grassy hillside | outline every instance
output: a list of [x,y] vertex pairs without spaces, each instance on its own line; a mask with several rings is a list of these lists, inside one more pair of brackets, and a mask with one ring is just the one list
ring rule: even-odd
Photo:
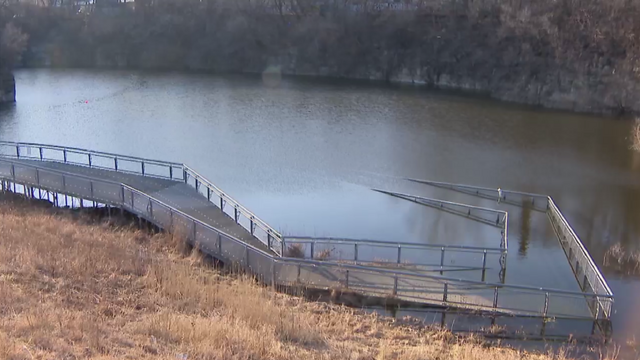
[[167,234],[151,235],[130,227],[121,227],[16,199],[1,198],[0,203],[0,359],[250,359],[422,359],[459,360],[564,359],[564,356],[537,355],[489,346],[474,338],[459,338],[445,331],[398,324],[391,320],[340,306],[310,302],[271,291],[242,276],[225,275],[204,265],[196,253],[186,253],[178,240]]

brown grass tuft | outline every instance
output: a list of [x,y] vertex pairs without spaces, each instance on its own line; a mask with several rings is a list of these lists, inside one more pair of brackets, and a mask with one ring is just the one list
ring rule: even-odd
[[610,247],[605,253],[603,262],[604,266],[612,268],[616,271],[630,275],[640,274],[640,251],[636,250],[626,250],[619,242]]
[[436,331],[423,327],[399,325],[389,319],[334,305],[315,303],[271,291],[242,276],[224,276],[209,267],[201,266],[201,256],[183,253],[173,236],[161,234],[150,235],[133,228],[78,221],[71,216],[56,210],[31,207],[22,202],[0,201],[0,351],[0,359],[177,359],[456,359],[465,360],[490,358],[494,360],[529,359],[550,359],[549,355],[538,355],[502,348],[487,347],[478,339],[457,337],[445,331]]
[[301,244],[295,244],[288,246],[285,252],[285,257],[296,258],[304,259],[305,257],[305,250],[303,245]]

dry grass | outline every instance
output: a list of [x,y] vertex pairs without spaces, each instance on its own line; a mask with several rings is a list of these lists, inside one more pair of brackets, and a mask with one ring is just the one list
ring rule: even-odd
[[633,275],[640,274],[640,251],[636,250],[625,250],[621,244],[617,243],[609,248],[605,253],[603,262],[604,266],[610,267],[619,272],[626,274]]
[[632,141],[632,149],[640,152],[640,119],[636,119],[635,124],[632,129],[632,133],[631,137]]
[[182,255],[178,249],[180,243],[169,235],[150,235],[132,228],[117,228],[104,224],[78,220],[67,214],[4,200],[0,204],[0,359],[254,359],[453,359],[460,360],[483,359],[503,360],[520,359],[565,359],[564,355],[539,355],[485,346],[476,339],[456,337],[447,332],[413,326],[396,324],[392,320],[334,305],[314,303],[268,290],[243,277],[225,276],[203,265],[197,254]]

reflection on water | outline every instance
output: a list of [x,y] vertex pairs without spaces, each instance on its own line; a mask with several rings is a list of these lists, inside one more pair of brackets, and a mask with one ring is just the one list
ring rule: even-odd
[[523,199],[520,226],[520,234],[519,247],[518,252],[521,257],[526,257],[531,229],[531,217],[532,207],[527,203],[529,202]]
[[[0,108],[0,139],[50,143],[187,162],[285,234],[349,237],[432,243],[451,243],[495,246],[500,242],[490,228],[451,215],[370,191],[372,187],[508,210],[510,214],[509,241],[514,251],[509,252],[507,282],[578,290],[578,287],[545,214],[410,183],[401,180],[406,177],[462,183],[552,195],[600,265],[606,248],[617,242],[630,247],[639,245],[640,223],[640,155],[631,151],[629,136],[633,122],[548,111],[534,111],[484,100],[410,88],[392,88],[347,82],[283,79],[277,87],[263,85],[260,77],[138,73],[125,71],[27,70],[17,72],[18,104]],[[624,315],[633,309],[631,301],[617,300],[613,326],[640,336],[640,328]],[[636,279],[624,279],[604,269],[619,300],[634,295]]]

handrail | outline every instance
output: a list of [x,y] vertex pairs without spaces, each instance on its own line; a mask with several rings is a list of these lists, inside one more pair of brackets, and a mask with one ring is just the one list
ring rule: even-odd
[[[391,269],[363,266],[337,262],[331,262],[315,260],[281,257],[277,257],[241,240],[238,239],[170,205],[144,192],[122,183],[102,179],[98,179],[57,169],[52,169],[30,164],[18,163],[19,166],[29,167],[39,169],[48,172],[57,173],[89,180],[96,182],[115,184],[142,195],[198,224],[223,235],[240,245],[247,247],[270,258],[275,262],[286,263],[306,264],[316,266],[330,266],[365,271],[375,273],[395,275],[400,275],[415,278],[423,278],[447,282],[461,283],[471,285],[477,285],[488,288],[515,289],[549,293],[556,294],[571,295],[612,299],[613,295],[570,291],[558,289],[498,283],[494,283],[442,276],[438,276],[401,271]],[[16,164],[10,160],[2,159],[0,155],[0,162]]]
[[[458,203],[444,200],[434,199],[408,194],[377,189],[371,189],[374,191],[423,205],[435,208],[461,216],[466,216],[467,218],[497,227],[500,227],[500,223],[502,222],[502,230],[500,246],[505,254],[508,250],[508,214],[506,211],[477,206]],[[494,224],[493,218],[490,220],[476,214],[472,214],[472,209],[479,212],[489,213],[497,215],[497,219]],[[463,215],[459,210],[454,210],[453,207],[459,207],[467,209]]]
[[436,199],[432,199],[410,194],[395,192],[388,191],[380,189],[375,189],[375,188],[371,190],[390,195],[400,196],[422,200],[439,202],[440,203],[456,206],[459,206],[471,209],[498,214],[502,214],[503,215],[507,213],[506,211],[493,209],[484,207],[465,204],[449,201]]
[[576,242],[583,255],[587,260],[590,266],[595,272],[597,278],[607,293],[613,295],[613,293],[596,264],[588,251],[587,251],[582,242],[568,222],[551,197],[550,195],[548,198],[550,207],[554,208],[560,216],[559,215],[560,220],[563,224],[570,232],[572,236],[577,240]]
[[119,159],[142,161],[152,164],[167,165],[171,165],[177,167],[182,167],[183,163],[171,162],[161,160],[151,159],[126,155],[112,153],[92,150],[80,148],[63,146],[25,142],[20,142],[0,141],[0,145],[30,147],[36,147],[46,149],[68,151],[73,153],[90,154],[108,157],[116,157]]
[[264,221],[241,204],[204,177],[187,165],[184,165],[184,171],[189,174],[212,191],[219,197],[228,202],[243,215],[254,222],[259,227],[273,236],[281,240],[282,236],[279,232],[274,229]]
[[[534,207],[535,210],[546,212],[574,273],[581,289],[586,290],[588,284],[594,292],[603,293],[613,301],[613,294],[605,278],[581,240],[569,223],[551,196],[539,194],[474,186],[468,185],[413,179],[406,179],[414,182],[452,190],[483,198],[490,198],[495,195],[500,203],[503,199],[506,203],[517,205],[513,200],[509,199],[507,195],[531,198],[532,206],[536,200],[542,200],[544,207]],[[590,303],[589,306],[597,318],[600,308],[608,319],[611,312],[611,302],[605,303],[599,302],[595,308]],[[573,256],[578,256],[582,261],[573,262]],[[578,279],[579,275],[584,275],[584,279]]]
[[[76,153],[128,161],[135,161],[145,164],[161,165],[169,167],[170,179],[187,181],[186,175],[190,175],[213,192],[216,195],[231,205],[242,215],[248,218],[253,224],[266,232],[270,236],[281,241],[282,235],[276,230],[260,218],[192,168],[185,164],[181,163],[150,159],[92,150],[80,148],[54,145],[25,142],[20,142],[0,141],[0,146],[8,146],[17,148],[16,155],[5,155],[10,157],[45,160],[42,153],[42,149],[56,150],[64,152],[64,162],[97,168],[105,168],[101,166],[92,165],[89,158],[89,164],[70,162],[66,160],[66,153]],[[25,156],[20,154],[19,147],[31,147],[40,149],[40,156]],[[181,179],[173,176],[173,168],[179,168],[183,173],[185,178]],[[50,161],[60,162],[59,159],[45,158]],[[143,170],[139,173],[146,175]],[[116,161],[115,170],[118,171]]]
[[431,248],[440,249],[444,247],[447,249],[474,250],[480,252],[485,251],[499,253],[505,252],[503,248],[470,246],[458,245],[436,244],[410,243],[408,242],[395,242],[360,239],[353,239],[329,237],[320,237],[320,238],[305,236],[284,236],[285,242],[290,241],[296,243],[317,243],[346,244],[358,244],[394,248],[400,247],[413,248]]
[[[406,180],[418,183],[423,184],[442,187],[448,188],[455,187],[464,188],[472,190],[477,190],[497,192],[499,189],[485,187],[473,186],[464,184],[450,183],[434,181],[423,180],[411,178],[407,178]],[[537,197],[546,198],[547,195],[517,191],[509,190],[499,190],[504,194],[509,194],[522,195],[532,197]]]

